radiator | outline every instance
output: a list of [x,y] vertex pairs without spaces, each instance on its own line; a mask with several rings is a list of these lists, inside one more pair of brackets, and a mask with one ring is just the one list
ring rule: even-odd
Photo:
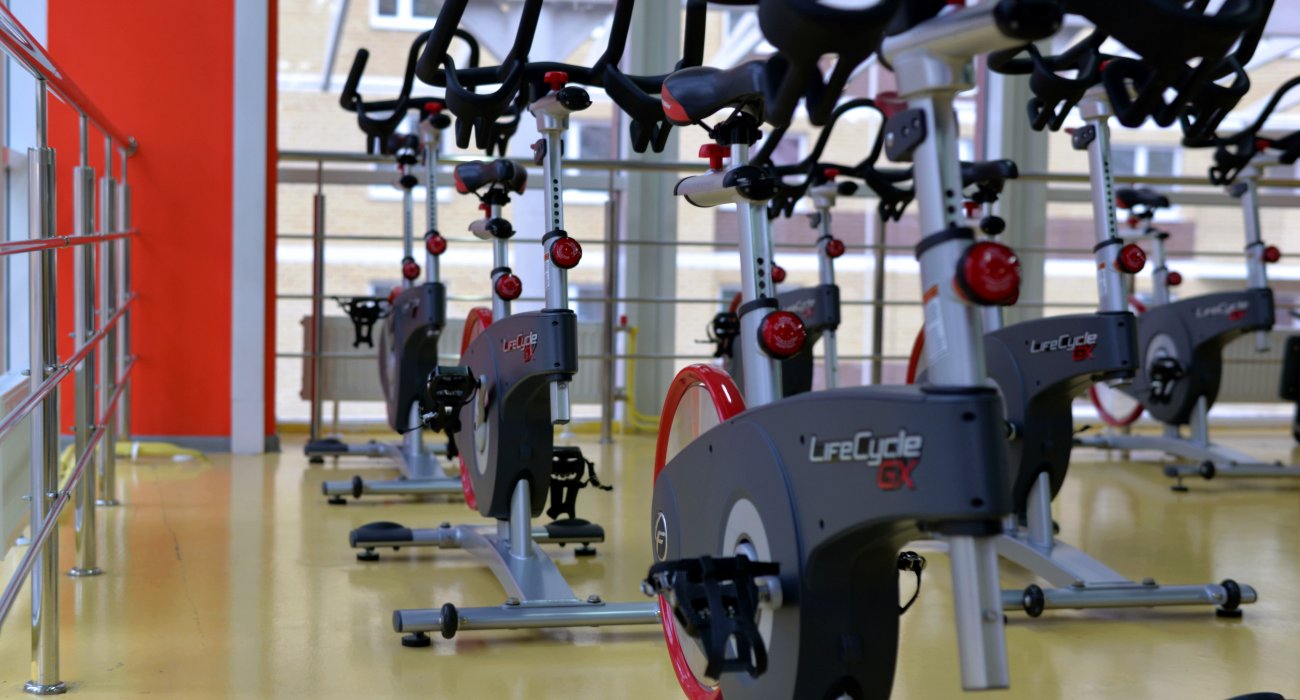
[[[363,352],[370,353],[371,357],[322,357],[321,378],[321,401],[366,401],[381,402],[385,400],[380,383],[378,360],[378,341],[382,328],[382,321],[373,328],[374,349],[364,346],[353,348],[354,325],[348,316],[326,316],[323,321],[323,352],[328,353],[350,353]],[[311,368],[310,358],[303,358],[300,397],[305,400],[309,399],[310,374]],[[312,316],[304,316],[301,321],[303,325],[303,353],[312,353],[310,325]]]
[[1224,374],[1217,401],[1227,403],[1261,403],[1282,402],[1278,395],[1283,353],[1286,339],[1293,334],[1292,329],[1271,331],[1270,351],[1260,353],[1255,351],[1255,337],[1253,333],[1240,337],[1228,345],[1224,351]]

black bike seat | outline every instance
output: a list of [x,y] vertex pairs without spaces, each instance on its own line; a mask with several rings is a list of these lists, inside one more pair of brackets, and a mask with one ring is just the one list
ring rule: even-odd
[[962,181],[964,186],[979,185],[995,185],[999,191],[1006,180],[1018,178],[1018,167],[1014,161],[1007,159],[999,159],[995,160],[970,162],[962,161],[961,166]]
[[762,104],[765,80],[764,63],[756,59],[725,70],[709,67],[695,67],[683,69],[668,76],[664,82],[661,95],[665,115],[673,123],[683,125],[695,123],[725,108]]
[[457,191],[462,194],[474,192],[486,186],[502,184],[510,191],[522,194],[526,184],[527,174],[525,169],[516,165],[513,161],[505,159],[497,159],[492,161],[474,161],[457,164],[453,172]]
[[1149,188],[1119,188],[1116,193],[1117,202],[1121,208],[1131,209],[1138,205],[1152,210],[1170,207],[1170,202],[1167,197]]

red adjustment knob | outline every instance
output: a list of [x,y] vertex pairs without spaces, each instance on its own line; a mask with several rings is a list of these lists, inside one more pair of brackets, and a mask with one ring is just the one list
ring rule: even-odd
[[628,315],[620,315],[619,320],[619,327],[626,327],[628,324]]
[[557,91],[566,86],[569,79],[568,73],[564,71],[547,71],[543,77],[543,81],[550,87],[552,91]]
[[979,213],[981,206],[979,203],[972,201],[964,201],[963,206],[967,218],[974,218]]
[[723,169],[723,159],[731,157],[731,148],[714,143],[707,143],[702,145],[699,150],[699,157],[708,159],[710,164],[710,169],[715,171]]
[[759,328],[759,342],[764,352],[777,359],[786,359],[795,355],[803,349],[807,338],[806,329],[801,319],[790,311],[774,311],[765,317]]
[[1116,264],[1118,269],[1125,274],[1136,274],[1142,270],[1146,263],[1147,257],[1144,251],[1136,244],[1130,243],[1122,247],[1117,257]]
[[388,301],[391,306],[394,303],[401,291],[401,287],[393,287],[390,291],[388,297]]
[[887,119],[898,113],[902,112],[908,108],[908,104],[905,100],[901,99],[896,91],[881,91],[875,98],[876,105]]
[[831,238],[826,245],[826,255],[830,258],[834,259],[843,255],[845,251],[845,244],[837,238]]
[[445,108],[445,103],[431,101],[425,103],[423,107],[424,111],[429,113],[436,114],[443,112]]
[[432,232],[426,236],[425,241],[426,252],[434,256],[439,256],[445,252],[448,246],[446,239],[436,232]]
[[1181,284],[1183,280],[1181,273],[1174,271],[1169,271],[1166,276],[1166,284],[1169,286],[1177,286]]
[[785,281],[787,274],[783,267],[773,264],[771,270],[771,277],[773,282],[779,284]]
[[1139,217],[1135,216],[1128,216],[1127,223],[1128,227],[1136,229],[1139,225],[1140,221]]
[[823,169],[823,175],[827,181],[833,181],[840,175],[841,171],[837,168],[831,167]]
[[1281,257],[1281,251],[1275,246],[1270,245],[1265,248],[1262,254],[1262,258],[1265,263],[1275,263],[1279,261]]
[[971,303],[989,306],[1012,305],[1018,300],[1021,277],[1019,260],[1013,250],[1002,244],[989,241],[979,241],[969,247],[959,261],[956,279],[958,290]]
[[419,277],[421,270],[420,265],[410,258],[406,258],[402,263],[402,274],[405,279],[410,280],[414,280]]
[[560,237],[551,245],[550,256],[552,261],[557,267],[567,270],[576,267],[582,258],[582,248],[578,240],[568,237]]
[[1264,151],[1268,150],[1272,146],[1269,140],[1260,138],[1255,141],[1255,147],[1256,151]]
[[491,218],[491,205],[486,202],[479,202],[478,209],[484,214],[484,218]]
[[519,277],[511,273],[498,278],[495,284],[495,291],[500,298],[506,301],[511,301],[518,298],[522,292],[522,283]]

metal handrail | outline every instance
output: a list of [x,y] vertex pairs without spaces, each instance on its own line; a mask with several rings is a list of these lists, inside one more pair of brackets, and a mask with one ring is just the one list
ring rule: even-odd
[[11,255],[101,243],[122,239],[138,234],[137,230],[131,230],[102,234],[79,235],[73,234],[40,239],[31,239],[0,242],[0,256]]
[[106,135],[119,144],[129,155],[135,152],[136,144],[135,139],[116,127],[79,87],[60,67],[41,44],[34,38],[5,5],[0,5],[0,47],[21,63],[33,74],[46,81],[50,89],[56,93]]
[[132,358],[125,366],[119,376],[119,382],[112,395],[105,415],[101,415],[89,439],[87,447],[76,463],[62,491],[58,491],[45,520],[38,529],[32,524],[34,534],[12,577],[0,597],[0,630],[3,625],[31,571],[37,555],[56,528],[62,512],[71,498],[87,466],[95,454],[95,449],[108,431],[113,428],[112,419],[115,414],[118,403],[127,385],[127,379],[136,362]]
[[86,341],[66,362],[60,363],[35,391],[31,392],[12,410],[0,420],[0,439],[25,418],[74,371],[77,366],[87,358],[89,354],[126,313],[128,307],[135,299],[135,295],[131,294],[104,326],[96,330]]

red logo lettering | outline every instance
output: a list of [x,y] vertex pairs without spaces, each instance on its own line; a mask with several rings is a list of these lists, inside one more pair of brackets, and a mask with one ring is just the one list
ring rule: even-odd
[[1072,357],[1075,362],[1081,362],[1092,358],[1095,350],[1096,344],[1082,345],[1076,345],[1073,350]]
[[1239,321],[1245,318],[1246,314],[1246,309],[1238,309],[1233,311],[1229,315],[1229,320],[1234,322]]
[[904,485],[910,490],[916,490],[911,475],[914,469],[918,466],[919,460],[890,459],[882,461],[877,472],[877,485],[882,490],[889,491],[901,489]]

